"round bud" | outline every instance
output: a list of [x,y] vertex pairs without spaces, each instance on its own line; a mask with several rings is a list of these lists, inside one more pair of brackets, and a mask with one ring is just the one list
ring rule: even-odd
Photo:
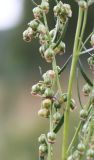
[[73,155],[69,156],[67,160],[74,160],[73,156],[71,156]]
[[71,99],[70,107],[72,111],[73,110],[76,108],[76,104],[74,99]]
[[46,139],[45,134],[41,134],[39,138],[38,137],[38,141],[40,144],[44,144],[46,141]]
[[47,134],[48,142],[52,144],[55,143],[56,138],[56,134],[54,132],[50,132]]
[[44,96],[50,98],[52,98],[54,94],[53,90],[49,88],[47,88],[44,93]]
[[94,33],[91,37],[91,41],[90,42],[93,48],[94,46]]
[[85,151],[85,145],[83,143],[79,143],[77,147],[78,151],[81,153]]
[[46,28],[43,24],[39,24],[38,29],[38,31],[39,33],[44,35],[45,33],[46,35]]
[[51,77],[52,81],[55,77],[56,76],[55,71],[51,70],[49,70],[46,72],[50,79]]
[[52,81],[51,80],[47,73],[48,72],[44,73],[42,77],[43,77],[44,82],[47,84],[51,84]]
[[23,40],[26,42],[31,42],[31,41],[33,37],[33,31],[29,26],[28,29],[23,32]]
[[33,85],[31,91],[32,89],[31,93],[33,94],[35,94],[39,93],[40,89],[39,85],[38,84],[34,84],[36,85]]
[[88,115],[88,114],[87,110],[83,109],[80,111],[80,116],[81,120],[84,120],[82,121],[86,120],[86,119]]
[[42,108],[50,109],[49,108],[51,107],[52,103],[51,99],[47,99],[49,98],[45,99],[42,101]]
[[39,153],[40,157],[44,157],[47,153],[47,146],[43,144],[39,146]]
[[59,100],[60,104],[65,103],[63,102],[67,102],[67,93],[63,93],[60,98]]
[[37,20],[35,19],[33,20],[28,23],[29,27],[33,28],[31,29],[35,31],[36,31],[38,27],[39,24]]
[[79,2],[78,0],[78,4],[81,8],[86,9],[87,7],[87,2],[84,0],[80,0]]
[[61,118],[61,114],[58,112],[56,112],[53,116],[54,123],[57,124],[59,123],[57,122],[59,122]]
[[87,152],[87,157],[90,158],[94,158],[94,149],[89,149]]
[[40,7],[35,7],[33,10],[33,12],[35,19],[40,19],[42,16],[42,11]]
[[86,84],[85,84],[83,88],[83,92],[85,96],[89,96],[91,89],[91,88],[88,83]]
[[60,109],[61,108],[61,104],[57,101],[54,101],[54,105],[55,109]]
[[72,13],[71,6],[68,4],[63,4],[63,7],[62,12],[66,13],[64,14],[68,16],[66,17],[72,17]]
[[48,13],[49,9],[49,3],[47,1],[43,1],[41,4],[41,6],[40,6],[42,10],[46,13]]
[[38,112],[38,116],[46,118],[48,118],[50,114],[50,111],[44,108],[45,109],[40,109]]
[[89,65],[92,67],[94,66],[94,55],[92,55],[92,56],[87,59],[89,60],[87,60]]
[[44,56],[47,62],[50,63],[53,61],[54,52],[53,49],[49,48],[44,52]]

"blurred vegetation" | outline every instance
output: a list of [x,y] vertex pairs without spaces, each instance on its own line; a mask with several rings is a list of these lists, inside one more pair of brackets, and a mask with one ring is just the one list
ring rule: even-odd
[[[30,94],[31,85],[37,82],[41,77],[39,71],[39,65],[43,70],[44,73],[50,66],[45,63],[45,62],[40,56],[38,52],[38,43],[36,40],[31,43],[33,44],[26,44],[22,39],[22,33],[26,28],[27,23],[33,18],[32,11],[33,5],[30,1],[25,1],[24,8],[23,18],[20,24],[14,28],[9,30],[0,32],[0,160],[33,160],[37,159],[38,155],[38,148],[37,139],[42,131],[46,133],[48,129],[48,124],[46,120],[42,120],[37,116],[37,112],[39,108],[40,100],[33,97]],[[77,18],[77,4],[72,1],[66,0],[66,2],[70,3],[72,7],[73,12],[73,16],[69,23],[68,29],[64,40],[66,43],[66,54],[61,57],[57,57],[58,63],[61,67],[69,55],[72,51],[71,45],[72,47],[74,37]],[[85,34],[86,36],[91,32],[94,21],[94,5],[89,12],[89,16],[87,28]],[[63,90],[66,91],[67,87],[69,68],[64,73],[61,77]],[[60,155],[60,150],[58,146],[61,146],[61,137],[62,133],[59,133],[59,140],[57,140],[57,144],[55,148],[55,159],[58,159],[59,153]],[[50,28],[53,28],[55,23],[51,15],[52,11],[48,14],[48,20]],[[76,110],[73,116],[73,122],[70,123],[70,127],[73,123],[77,124],[77,117],[75,114]],[[54,1],[51,1],[51,6],[54,6]],[[87,58],[83,58],[83,62],[85,62]],[[83,83],[82,79],[81,81],[82,85]],[[73,132],[71,130],[71,135]],[[75,88],[74,91],[75,94]]]

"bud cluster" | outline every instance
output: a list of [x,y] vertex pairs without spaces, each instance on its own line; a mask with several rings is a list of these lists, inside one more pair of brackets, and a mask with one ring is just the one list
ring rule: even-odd
[[54,14],[57,18],[59,16],[60,19],[62,23],[65,23],[67,19],[71,17],[72,15],[72,13],[70,5],[68,4],[63,3],[60,1],[54,8]]

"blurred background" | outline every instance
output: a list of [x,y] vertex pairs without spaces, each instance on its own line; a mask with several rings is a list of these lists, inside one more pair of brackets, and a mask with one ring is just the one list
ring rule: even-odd
[[[33,19],[32,9],[34,6],[30,0],[0,0],[0,160],[33,160],[38,159],[38,146],[37,139],[41,133],[47,133],[49,125],[47,120],[41,118],[36,115],[40,107],[40,98],[34,97],[30,94],[31,90],[31,86],[40,80],[41,78],[39,70],[39,65],[42,69],[43,73],[52,67],[44,61],[39,55],[38,48],[39,44],[37,40],[32,41],[32,44],[28,44],[23,41],[22,36],[23,31],[27,28],[27,23]],[[73,16],[70,21],[64,42],[66,43],[66,51],[65,55],[58,57],[57,58],[58,65],[62,66],[66,60],[72,52],[72,48],[74,37],[78,11],[77,4],[72,1],[66,0],[66,4],[67,3],[71,4],[73,12]],[[60,159],[61,151],[60,149],[62,140],[61,135],[62,137],[62,128],[58,135],[56,145],[54,151],[54,160]],[[94,6],[92,6],[89,12],[88,24],[85,33],[86,37],[92,30],[94,23]],[[63,91],[66,93],[69,74],[70,64],[61,76],[61,82]],[[78,121],[77,116],[77,109],[72,115],[73,119],[70,122],[70,128],[73,123],[75,127]],[[48,15],[48,21],[50,28],[53,28],[55,22],[52,17],[50,12]],[[92,75],[87,67],[87,61],[86,63],[87,56],[83,55],[82,59],[84,66],[88,72],[88,75]],[[76,81],[74,81],[73,97],[75,98],[78,106],[79,106],[78,100],[76,96],[77,91],[76,90]],[[80,85],[80,89],[84,83],[83,78],[79,75]],[[71,138],[74,131],[73,129],[69,131],[71,131],[70,138]],[[87,100],[83,98],[83,95],[81,95],[83,103]],[[51,1],[51,6],[54,6],[54,1]],[[38,0],[34,0],[38,3],[41,2]]]

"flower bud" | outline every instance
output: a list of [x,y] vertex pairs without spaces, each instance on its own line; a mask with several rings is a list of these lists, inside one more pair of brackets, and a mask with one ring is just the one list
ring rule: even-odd
[[33,28],[31,29],[35,31],[36,31],[38,27],[39,24],[37,20],[35,19],[33,20],[28,23],[29,27]]
[[42,10],[46,13],[48,13],[49,9],[49,3],[47,1],[43,1],[41,4],[41,6],[40,6]]
[[93,158],[94,160],[94,149],[89,149],[87,152],[87,157],[89,158]]
[[45,99],[42,101],[42,108],[50,109],[49,108],[51,107],[52,103],[51,99],[47,99],[49,98]]
[[39,85],[38,84],[34,84],[36,85],[33,85],[31,91],[32,89],[31,93],[33,94],[35,94],[39,93],[40,89]]
[[89,60],[87,60],[89,65],[91,66],[89,67],[94,67],[94,55],[92,55],[92,56],[87,59]]
[[33,37],[33,31],[29,26],[28,29],[23,32],[23,40],[26,42],[31,42],[31,41]]
[[51,70],[49,70],[46,72],[50,79],[51,77],[52,81],[55,77],[56,76],[55,71]]
[[39,146],[39,155],[40,157],[44,157],[47,153],[47,146],[43,144]]
[[91,41],[90,42],[93,48],[94,46],[94,33],[91,37]]
[[54,53],[53,49],[49,48],[45,51],[44,56],[45,58],[48,63],[51,63],[53,60]]
[[44,76],[42,76],[45,84],[51,84],[52,81],[48,75],[47,72],[42,75]]
[[52,89],[48,88],[47,88],[44,93],[44,96],[50,98],[52,98],[54,95],[54,93]]
[[47,31],[45,26],[43,24],[39,24],[38,28],[38,32],[41,34],[45,35]]
[[41,144],[45,144],[46,140],[46,138],[45,134],[41,134],[39,138],[38,137],[38,142]]
[[81,153],[83,153],[85,150],[85,145],[83,143],[79,143],[77,147],[78,151]]
[[57,122],[59,122],[61,118],[61,114],[58,112],[56,112],[53,116],[54,123],[57,124],[59,123]]
[[74,99],[71,99],[70,107],[72,111],[73,110],[76,108],[76,104]]
[[82,0],[78,1],[78,4],[81,8],[86,9],[88,6],[86,1],[85,0]]
[[61,104],[57,101],[54,101],[54,105],[55,109],[60,109],[61,108]]
[[54,49],[55,54],[60,54],[60,55],[64,53],[65,51],[65,44],[66,43],[62,42],[58,45],[59,46]]
[[83,88],[83,92],[85,96],[89,96],[91,89],[91,88],[88,83],[86,84],[85,84]]
[[45,109],[40,109],[38,112],[38,116],[46,118],[48,118],[50,114],[50,111],[49,110],[44,108]]
[[60,98],[59,100],[60,104],[65,103],[63,102],[67,102],[67,93],[63,93]]
[[42,11],[40,7],[35,7],[33,10],[33,12],[35,19],[40,19],[42,16]]
[[88,114],[87,110],[83,109],[80,111],[80,117],[82,121],[85,121],[88,115]]
[[52,144],[55,143],[56,138],[56,134],[53,132],[48,132],[47,136],[48,140],[48,142]]

